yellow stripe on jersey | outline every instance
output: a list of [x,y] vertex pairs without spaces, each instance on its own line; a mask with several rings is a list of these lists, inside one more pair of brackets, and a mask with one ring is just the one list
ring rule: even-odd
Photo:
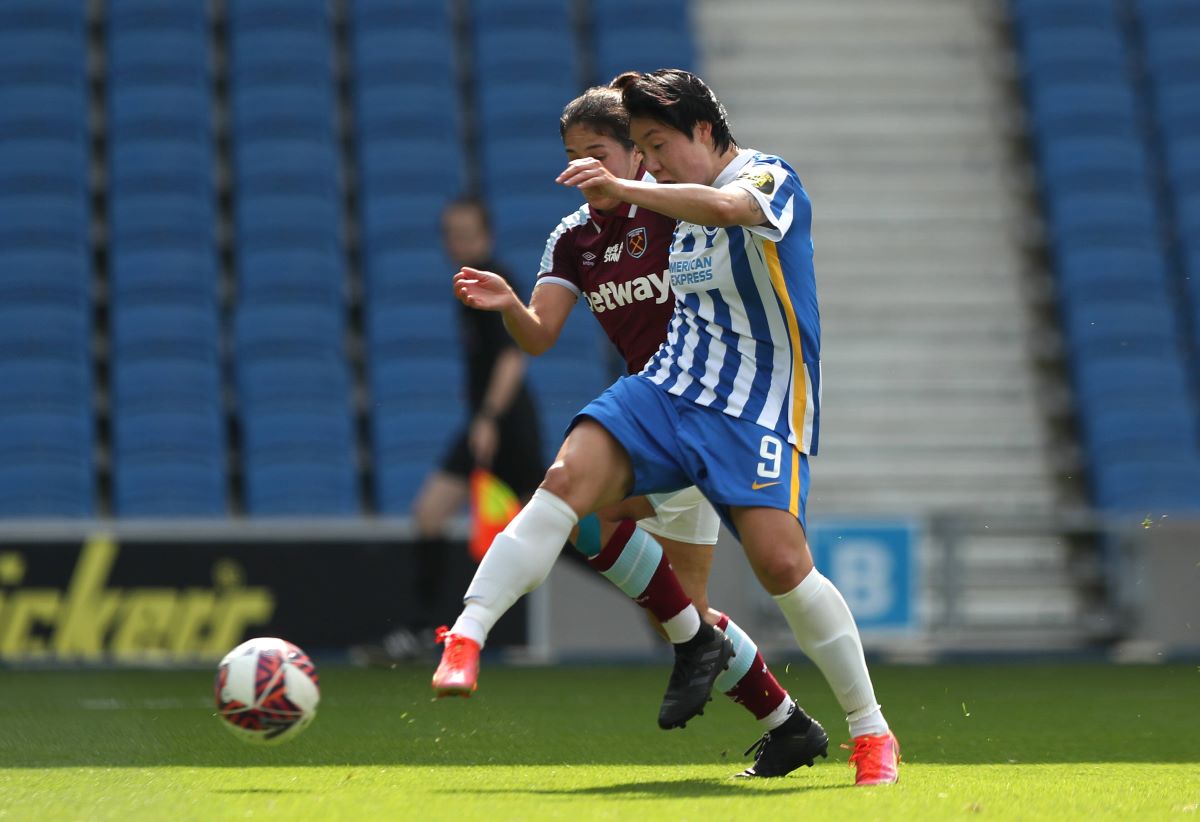
[[795,517],[799,517],[799,501],[801,481],[800,476],[800,452],[798,447],[793,446],[792,451],[791,483],[790,490],[789,512]]
[[782,304],[786,319],[793,355],[792,393],[792,403],[793,407],[791,425],[793,434],[796,438],[796,443],[802,450],[808,446],[804,441],[807,397],[807,383],[805,375],[805,366],[800,339],[799,325],[791,299],[787,292],[775,242],[763,240],[763,245],[765,258],[774,290]]

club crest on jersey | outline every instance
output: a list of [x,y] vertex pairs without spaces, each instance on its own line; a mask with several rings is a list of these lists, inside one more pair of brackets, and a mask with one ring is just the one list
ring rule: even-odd
[[755,174],[748,172],[738,176],[742,179],[746,180],[756,189],[765,195],[769,195],[774,191],[775,185],[774,177],[771,173],[766,172]]
[[634,259],[642,257],[647,248],[648,241],[645,227],[637,227],[626,234],[625,244],[628,252]]

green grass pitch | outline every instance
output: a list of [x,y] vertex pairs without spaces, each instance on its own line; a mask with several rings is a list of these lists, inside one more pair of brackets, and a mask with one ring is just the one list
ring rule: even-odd
[[[529,668],[486,667],[478,694],[470,700],[431,701],[427,685],[433,664],[387,670],[322,669],[323,702],[316,722],[298,739],[275,750],[248,747],[220,728],[210,703],[211,676],[204,672],[108,671],[66,672],[0,671],[0,820],[379,819],[517,820],[1036,819],[1200,819],[1200,672],[1195,665],[1141,667],[1013,665],[875,668],[877,687],[905,756],[899,785],[856,790],[845,751],[832,746],[829,759],[779,780],[732,780],[746,762],[740,753],[759,736],[748,714],[721,697],[687,729],[663,733],[654,723],[667,672],[666,666]],[[841,742],[846,730],[831,695],[813,667],[796,663],[778,670],[782,681]]]

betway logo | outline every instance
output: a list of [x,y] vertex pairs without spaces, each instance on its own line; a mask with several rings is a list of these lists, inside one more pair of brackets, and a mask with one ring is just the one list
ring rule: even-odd
[[603,283],[596,292],[584,292],[589,308],[595,313],[616,309],[635,302],[644,301],[653,298],[656,305],[665,302],[670,294],[668,273],[645,275],[623,283]]

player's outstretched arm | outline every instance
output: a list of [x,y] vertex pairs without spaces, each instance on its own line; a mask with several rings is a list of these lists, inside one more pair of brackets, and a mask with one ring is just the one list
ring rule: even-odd
[[752,195],[743,186],[732,184],[719,189],[699,184],[677,184],[663,185],[636,180],[628,180],[617,178],[597,161],[591,158],[583,158],[571,162],[555,180],[565,186],[578,188],[595,196],[611,197],[696,225],[727,227],[738,225],[753,226],[765,223],[765,216]]
[[468,307],[501,313],[507,332],[523,351],[534,356],[544,353],[555,345],[576,298],[571,292],[561,287],[536,287],[529,307],[524,304],[504,278],[492,272],[464,267],[453,278],[454,295]]

